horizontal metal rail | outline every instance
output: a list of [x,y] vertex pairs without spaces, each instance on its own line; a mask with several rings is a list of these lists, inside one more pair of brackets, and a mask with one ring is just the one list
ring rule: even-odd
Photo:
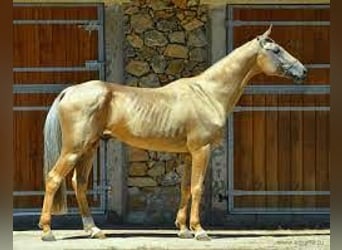
[[250,21],[232,20],[234,21],[230,21],[235,27],[242,26],[267,26],[271,24],[274,26],[330,26],[330,21]]
[[[330,94],[330,85],[277,85],[273,84],[271,85],[248,85],[245,89],[244,94]],[[13,93],[58,93],[67,87],[71,86],[71,84],[13,84]]]
[[13,111],[17,112],[28,111],[48,111],[50,107],[51,106],[14,106],[13,109]]
[[267,196],[276,195],[287,196],[287,195],[291,196],[295,195],[304,196],[325,195],[330,195],[330,191],[306,191],[302,190],[294,191],[271,191],[263,190],[253,191],[237,190],[233,190],[231,194],[231,195],[236,196]]
[[14,74],[16,72],[63,72],[86,71],[98,71],[98,69],[97,68],[81,67],[14,67],[13,70]]
[[233,214],[272,214],[276,215],[295,214],[302,214],[321,215],[330,214],[330,208],[278,208],[253,208],[255,207],[247,208],[237,208],[235,207],[228,213]]
[[[21,209],[17,208],[14,208],[13,211],[13,216],[28,216],[41,215],[41,209],[35,208],[25,208]],[[91,213],[101,215],[105,213],[105,209],[104,211],[101,207],[90,207]],[[75,207],[72,207],[68,208],[68,215],[79,215],[79,209]]]
[[[77,3],[75,2],[71,2],[65,1],[61,3],[53,2],[49,2],[45,1],[43,4],[43,2],[30,2],[24,3],[26,2],[17,3],[13,3],[13,6],[16,7],[28,7],[32,6],[47,7],[83,7],[81,6],[90,7],[98,7],[102,5],[103,5],[103,1],[97,0],[95,0],[91,2],[81,2]],[[130,0],[126,0],[128,1]]]
[[274,107],[270,106],[258,106],[260,107],[252,106],[236,106],[233,111],[235,112],[254,111],[330,111],[330,107],[326,106],[283,106],[285,107],[278,106]]
[[58,93],[62,91],[64,89],[70,86],[73,86],[70,84],[14,84],[13,87],[13,93],[16,94],[25,94],[44,93]]
[[77,20],[57,19],[22,19],[20,20],[13,20],[13,24],[16,25],[28,24],[41,25],[49,25],[53,24],[62,25],[82,25],[82,24],[86,25],[90,23],[94,25],[100,25],[99,21],[97,20]]
[[282,4],[276,4],[272,5],[268,4],[246,4],[244,5],[235,4],[231,5],[228,6],[232,6],[235,9],[241,8],[252,9],[329,9],[331,5],[327,4]]
[[[13,191],[12,195],[15,196],[42,196],[46,193],[43,191]],[[110,187],[109,186],[105,186],[97,185],[96,188],[87,191],[87,194],[91,195],[93,194],[97,194],[101,192],[101,191],[105,191],[110,189]],[[75,192],[71,190],[66,191],[67,195],[75,195]]]
[[328,85],[276,85],[272,84],[274,85],[250,85],[245,88],[244,94],[329,94],[330,92],[330,86]]
[[330,67],[330,63],[318,63],[316,64],[304,64],[305,67],[309,69],[329,69]]

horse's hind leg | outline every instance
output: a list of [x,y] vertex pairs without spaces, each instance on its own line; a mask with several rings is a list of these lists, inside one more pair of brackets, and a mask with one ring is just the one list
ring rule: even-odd
[[186,222],[187,224],[187,215],[188,205],[191,193],[191,185],[190,187],[191,181],[191,156],[187,154],[188,155],[181,155],[184,160],[184,166],[182,175],[181,188],[181,198],[179,207],[175,223],[179,230],[178,236],[181,238],[193,238],[193,236],[191,232],[188,228]]
[[82,220],[85,231],[90,233],[90,237],[95,238],[105,238],[104,234],[95,224],[90,212],[87,200],[86,194],[88,182],[89,175],[92,168],[92,160],[94,155],[95,149],[92,149],[89,153],[85,154],[77,164],[74,170],[72,181],[72,185],[75,192]]
[[52,233],[51,228],[51,212],[55,193],[58,189],[62,181],[66,176],[74,167],[80,156],[78,153],[65,153],[60,156],[55,165],[48,174],[46,179],[45,190],[45,194],[44,198],[42,211],[40,219],[39,224],[43,231],[42,240],[51,241],[56,240]]

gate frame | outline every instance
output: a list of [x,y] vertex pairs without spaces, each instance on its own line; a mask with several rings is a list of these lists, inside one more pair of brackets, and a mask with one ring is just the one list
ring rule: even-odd
[[[82,19],[80,20],[71,20],[59,19],[50,20],[46,19],[36,20],[20,19],[13,20],[13,24],[19,25],[28,24],[46,25],[51,24],[78,24],[80,28],[83,28],[89,31],[97,30],[98,56],[97,61],[86,61],[84,67],[13,67],[13,72],[62,72],[85,71],[97,71],[100,80],[106,80],[105,55],[105,16],[104,18],[105,7],[104,3],[20,3],[14,2],[12,6],[41,6],[56,7],[61,6],[65,7],[82,6],[97,7],[97,19],[89,20]],[[100,205],[95,207],[90,207],[93,214],[104,214],[107,207],[107,192],[110,188],[107,184],[107,180],[106,161],[107,157],[106,150],[107,146],[106,142],[101,140],[98,150],[93,162],[93,188],[86,193],[92,195],[94,201],[100,199]],[[33,84],[13,84],[13,94],[48,93],[58,93],[71,84]],[[41,208],[13,208],[13,216],[18,216],[39,215]],[[45,111],[49,110],[50,106],[14,106],[12,111],[24,111],[28,112],[37,111]],[[13,197],[24,196],[40,196],[44,195],[45,191],[13,191]],[[70,207],[67,215],[78,214],[78,207]],[[74,194],[74,191],[67,190],[67,195]],[[100,171],[100,177],[98,180],[98,171]]]
[[[283,190],[279,191],[254,191],[236,190],[234,187],[234,113],[246,111],[330,111],[330,106],[292,107],[241,107],[237,106],[228,118],[226,142],[228,140],[227,151],[228,173],[228,188],[227,192],[228,204],[228,213],[233,214],[330,214],[330,208],[275,208],[261,207],[255,208],[251,207],[237,208],[234,205],[234,197],[238,196],[255,195],[305,195],[330,195],[330,191],[306,191],[302,190],[296,191]],[[314,9],[330,8],[330,5],[240,5],[227,5],[227,26],[228,32],[227,37],[228,43],[227,54],[233,50],[234,38],[234,27],[248,25],[254,26],[261,25],[263,26],[271,23],[275,26],[302,26],[300,25],[326,26],[330,25],[330,21],[245,21],[233,20],[233,14],[234,8],[251,8],[274,9],[295,9],[299,8]],[[287,94],[285,93],[310,95],[311,94],[326,94],[330,93],[330,85],[307,86],[285,85],[278,86],[276,83],[272,85],[262,86],[247,86],[244,94]],[[305,66],[308,68],[330,68],[330,64],[310,64]]]

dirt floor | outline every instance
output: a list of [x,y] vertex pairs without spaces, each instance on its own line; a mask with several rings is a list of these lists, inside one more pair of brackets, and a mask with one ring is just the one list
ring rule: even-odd
[[95,250],[115,250],[119,249],[128,250],[191,250],[223,250],[227,249],[231,250],[236,249],[242,250],[257,249],[306,249],[310,250],[321,249],[330,249],[330,230],[326,229],[312,230],[230,230],[208,231],[212,239],[211,241],[200,242],[193,239],[181,239],[177,238],[175,230],[128,230],[104,230],[108,238],[102,240],[94,239],[89,239],[86,233],[82,230],[53,230],[58,241],[52,242],[42,242],[40,239],[41,232],[37,230],[17,231],[13,231],[13,249],[20,250]]

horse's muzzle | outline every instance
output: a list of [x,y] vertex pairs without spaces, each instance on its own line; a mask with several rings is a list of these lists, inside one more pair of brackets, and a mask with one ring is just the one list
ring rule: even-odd
[[307,73],[308,71],[306,67],[299,63],[298,63],[287,72],[291,77],[293,80],[295,84],[303,84],[304,81],[307,77]]
[[305,79],[306,79],[306,76],[294,76],[293,79],[295,84],[303,84]]

